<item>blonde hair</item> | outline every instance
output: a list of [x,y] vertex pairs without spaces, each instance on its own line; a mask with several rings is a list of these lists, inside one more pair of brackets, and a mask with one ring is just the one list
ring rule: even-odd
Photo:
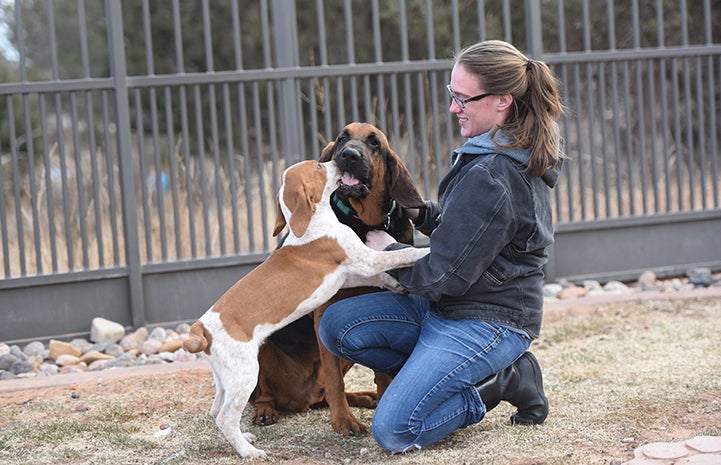
[[502,149],[530,149],[531,154],[527,169],[539,176],[543,175],[548,168],[554,168],[563,155],[561,148],[556,120],[562,116],[564,108],[559,95],[559,83],[549,68],[544,62],[528,58],[511,44],[498,40],[487,40],[467,47],[460,51],[455,58],[455,62],[464,66],[467,71],[477,76],[486,92],[497,95],[511,94],[513,100],[513,104],[502,126],[493,132],[494,137],[500,129],[505,139],[502,143],[496,142]]

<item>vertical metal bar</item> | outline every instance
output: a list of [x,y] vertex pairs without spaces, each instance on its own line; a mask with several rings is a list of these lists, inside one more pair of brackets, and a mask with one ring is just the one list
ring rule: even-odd
[[510,4],[510,0],[502,0],[502,9],[503,31],[503,38],[506,42],[513,43],[512,30],[511,11]]
[[527,53],[530,57],[539,58],[543,55],[543,41],[540,0],[526,0],[525,5],[526,32],[527,48]]
[[707,186],[705,173],[706,169],[706,119],[704,116],[705,101],[703,93],[702,68],[701,57],[695,57],[694,60],[696,67],[695,71],[696,81],[695,85],[696,89],[696,115],[698,139],[698,159],[697,161],[699,169],[699,191],[701,195],[701,208],[706,209],[708,205],[707,198]]
[[[658,140],[656,123],[657,119],[657,113],[655,81],[655,68],[653,60],[648,59],[647,64],[648,68],[647,72],[647,76],[648,99],[649,103],[648,108],[649,115],[650,141],[650,168],[651,172],[650,176],[653,199],[653,213],[660,213],[659,183],[658,180],[660,179],[658,171],[657,156],[659,152],[657,145]],[[639,89],[639,92],[643,92],[643,89]]]
[[146,252],[145,261],[150,262],[154,261],[153,244],[153,236],[151,223],[152,219],[152,215],[150,211],[150,202],[148,192],[149,177],[146,166],[144,123],[141,94],[141,89],[137,88],[132,90],[133,95],[135,112],[135,123],[137,144],[138,166],[140,179],[141,203],[143,215],[142,220],[142,224],[144,233],[145,249]]
[[[382,53],[383,49],[380,21],[380,10],[378,0],[373,0],[371,4],[372,23],[374,52],[374,59],[376,63],[382,63],[383,59]],[[376,77],[375,83],[376,87],[376,116],[375,123],[380,128],[385,130],[387,126],[386,113],[386,105],[384,79],[382,74],[379,73]]]
[[611,208],[611,196],[609,178],[609,150],[606,132],[607,132],[607,127],[605,115],[607,106],[606,83],[606,71],[605,62],[601,61],[598,65],[599,112],[600,142],[600,157],[602,165],[603,179],[604,217],[609,219]]
[[173,109],[172,105],[173,97],[170,87],[166,86],[164,89],[165,111],[166,119],[166,131],[168,138],[168,152],[169,188],[171,193],[173,212],[173,233],[175,241],[175,260],[183,258],[181,237],[180,212],[180,203],[178,191],[179,184],[178,177],[178,169],[177,165],[175,135],[174,128]]
[[[165,174],[161,164],[160,156],[157,99],[157,92],[155,87],[150,87],[149,92],[151,119],[152,142],[153,146],[154,170],[154,176],[150,176],[147,180],[149,182],[154,181],[154,191],[157,208],[158,233],[160,241],[160,252],[162,261],[166,261],[168,257],[167,236],[164,202],[166,187]],[[147,75],[155,75],[153,45],[149,6],[147,0],[143,0],[142,6],[143,28],[145,47]],[[146,227],[152,223],[152,216],[145,219]],[[142,131],[144,130],[141,126],[138,130]]]
[[210,225],[209,220],[208,195],[208,190],[205,163],[206,163],[205,147],[204,140],[205,140],[202,107],[202,101],[199,85],[193,85],[194,108],[197,145],[197,156],[199,168],[199,172],[200,186],[199,190],[201,199],[203,223],[203,227],[205,248],[205,255],[206,257],[211,255]]
[[25,139],[28,168],[29,191],[30,191],[33,232],[35,255],[35,274],[42,274],[43,270],[42,257],[42,248],[40,231],[41,227],[39,219],[39,203],[34,200],[38,198],[38,192],[36,184],[35,157],[34,149],[30,99],[27,94],[23,94],[22,97],[25,125]]
[[61,183],[61,187],[63,206],[63,210],[66,254],[67,262],[67,270],[72,271],[74,267],[73,229],[70,214],[71,209],[69,203],[68,181],[67,177],[68,171],[66,160],[63,125],[63,115],[61,95],[55,92],[55,117],[57,136],[57,145]]
[[51,254],[51,268],[53,272],[58,272],[58,257],[54,205],[55,199],[52,178],[52,166],[50,158],[50,148],[48,142],[48,134],[46,113],[45,94],[39,94],[39,114],[44,116],[40,120],[41,135],[43,151],[43,159],[45,174],[45,180],[47,200],[48,232]]
[[[355,22],[353,16],[352,8],[350,0],[344,0],[344,9],[345,35],[347,55],[347,64],[351,66],[355,65],[356,61],[355,56],[354,26]],[[349,76],[348,80],[350,88],[351,119],[355,121],[359,120],[357,86],[357,80],[355,76]]]
[[89,268],[88,245],[85,194],[82,153],[79,142],[77,104],[76,92],[72,92],[70,95],[71,115],[72,129],[73,151],[75,163],[75,172],[77,192],[77,220],[80,230],[81,248],[83,268],[85,269]]
[[85,92],[85,101],[86,105],[85,110],[87,117],[89,154],[91,165],[92,198],[93,200],[95,224],[95,231],[98,267],[104,267],[105,263],[104,252],[104,243],[102,207],[100,192],[100,188],[98,162],[98,158],[95,135],[95,119],[92,92]]
[[215,183],[215,197],[217,211],[216,212],[218,233],[220,245],[220,254],[225,255],[226,251],[224,219],[223,204],[222,181],[221,177],[222,173],[222,166],[220,160],[220,147],[217,116],[217,102],[215,89],[215,85],[211,84],[209,87],[209,93],[208,110],[210,118],[211,134],[213,158],[213,167]]
[[[712,185],[713,199],[713,208],[719,208],[719,177],[717,160],[719,156],[717,141],[716,108],[716,98],[710,98],[707,103],[709,107],[709,142],[710,148],[709,152],[710,156],[710,177]],[[713,44],[712,16],[710,0],[704,0],[704,32],[706,45]],[[719,82],[714,73],[713,57],[709,56],[705,58],[706,62],[706,71],[707,95],[714,95],[714,87],[716,82]]]
[[682,138],[681,134],[680,105],[678,74],[678,60],[672,57],[671,62],[672,67],[671,71],[672,81],[672,102],[671,106],[673,110],[674,122],[673,134],[674,136],[674,145],[676,152],[676,172],[677,194],[677,210],[681,212],[684,208],[683,189],[683,168],[684,162]]
[[[4,176],[0,172],[0,235],[2,238],[2,251],[4,274],[4,278],[10,278],[12,275],[10,264],[9,237],[9,233],[7,221],[8,213],[6,210]],[[3,147],[0,143],[0,149]]]
[[122,17],[122,0],[106,0],[106,10],[108,25],[108,39],[110,54],[111,75],[114,82],[114,99],[116,115],[117,141],[121,182],[123,220],[126,260],[128,271],[129,300],[133,326],[138,327],[142,326],[146,323],[144,310],[142,272],[140,261],[138,233],[138,225],[132,165],[132,156],[128,89]]
[[629,60],[623,60],[623,86],[624,120],[627,126],[625,142],[626,166],[626,172],[628,177],[627,182],[629,201],[628,200],[629,207],[628,214],[632,216],[636,214],[635,197],[635,190],[633,159],[633,134],[631,130],[632,113],[631,104],[631,96],[629,80]]
[[[287,166],[300,160],[295,149],[301,146],[302,140],[301,134],[302,130],[302,123],[300,103],[301,97],[298,93],[297,86],[292,78],[279,80],[278,87],[280,121],[281,149]],[[291,68],[299,66],[298,47],[298,41],[295,2],[289,2],[281,0],[272,0],[274,41],[273,41],[276,60],[275,65],[279,68]]]
[[[229,203],[231,210],[232,234],[234,246],[233,253],[239,253],[238,229],[239,229],[237,202],[237,190],[234,145],[234,135],[232,123],[232,115],[230,88],[228,83],[223,83],[221,88],[222,92],[224,127],[226,142],[226,158],[228,167],[227,172],[229,191]],[[224,238],[224,232],[221,226],[221,233]],[[219,172],[222,166],[216,168]],[[224,216],[221,212],[220,217]]]
[[[646,111],[636,112],[638,119],[638,145],[637,156],[639,167],[639,187],[641,190],[641,210],[644,215],[648,212],[648,192],[646,170]],[[637,60],[634,64],[637,108],[646,108],[643,97],[642,61]],[[638,0],[633,0],[631,5],[632,15],[633,45],[635,50],[640,50],[641,46],[640,41],[640,26],[638,6]]]
[[[266,197],[264,193],[264,186],[266,185],[264,160],[263,153],[262,126],[260,99],[258,82],[253,82],[252,86],[253,104],[253,113],[255,117],[254,123],[255,131],[257,173],[257,178],[259,189],[259,199],[261,211],[264,217],[266,210]],[[266,222],[261,220],[261,228],[263,243],[263,249],[268,251],[269,245]],[[249,170],[246,175],[246,182],[249,190],[253,184],[252,181],[254,177]]]
[[22,211],[21,188],[21,180],[19,163],[17,149],[17,142],[15,126],[15,115],[12,95],[6,96],[7,107],[9,140],[9,144],[11,159],[12,181],[13,196],[15,215],[15,232],[18,246],[17,255],[20,271],[20,275],[23,276],[27,275],[26,255],[24,225]]
[[109,217],[111,225],[111,230],[113,253],[113,264],[117,267],[120,263],[120,254],[119,237],[117,219],[116,190],[113,157],[113,147],[110,135],[110,127],[111,125],[108,106],[108,92],[103,90],[101,94],[101,101],[103,120],[103,125],[105,162],[107,185],[106,187],[109,200]]

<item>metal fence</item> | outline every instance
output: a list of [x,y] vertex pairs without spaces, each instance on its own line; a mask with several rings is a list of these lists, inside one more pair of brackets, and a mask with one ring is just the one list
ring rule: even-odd
[[669,275],[700,265],[721,269],[721,194],[719,186],[721,115],[721,35],[719,2],[631,1],[620,10],[616,2],[515,0],[442,2],[402,0],[396,2],[299,0],[152,2],[148,0],[49,1],[4,10],[18,46],[12,73],[0,86],[0,263],[0,340],[87,332],[91,317],[101,316],[135,326],[195,318],[232,283],[263,259],[276,243],[270,235],[280,171],[295,160],[317,157],[322,147],[350,120],[369,120],[384,130],[429,199],[448,165],[448,152],[462,143],[448,109],[446,90],[454,50],[483,38],[502,38],[549,64],[562,82],[568,112],[561,125],[569,158],[561,185],[556,191],[556,241],[547,270],[548,279],[632,278],[645,268]]

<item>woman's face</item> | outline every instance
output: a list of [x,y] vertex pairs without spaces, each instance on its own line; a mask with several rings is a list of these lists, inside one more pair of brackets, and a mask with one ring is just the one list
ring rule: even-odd
[[[510,95],[489,95],[481,99],[465,103],[465,109],[455,99],[451,99],[449,111],[457,117],[459,122],[461,135],[466,138],[471,138],[489,131],[503,124],[507,114]],[[463,64],[456,63],[452,70],[450,84],[451,91],[460,98],[468,98],[483,94],[487,92],[481,85],[480,80],[477,76],[467,71]]]

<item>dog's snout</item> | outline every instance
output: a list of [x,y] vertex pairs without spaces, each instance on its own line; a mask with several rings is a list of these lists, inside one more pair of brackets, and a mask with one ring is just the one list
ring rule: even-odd
[[339,155],[340,159],[346,162],[350,163],[358,161],[362,156],[360,152],[356,148],[352,147],[346,147],[341,151]]

